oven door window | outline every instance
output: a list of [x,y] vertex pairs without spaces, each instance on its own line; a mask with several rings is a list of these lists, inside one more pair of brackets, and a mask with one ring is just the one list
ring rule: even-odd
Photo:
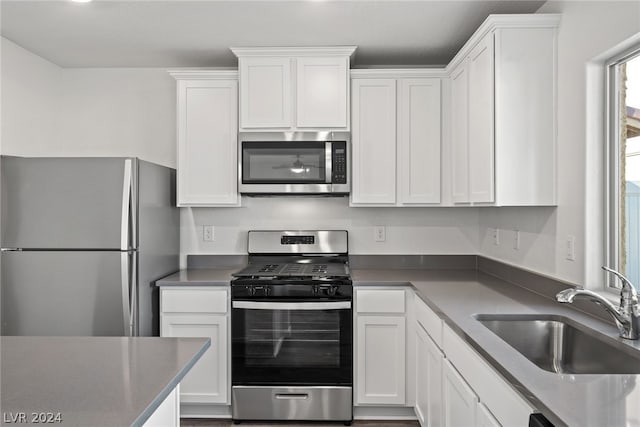
[[284,184],[307,183],[326,183],[326,151],[325,142],[242,142],[242,182],[246,184]]
[[350,309],[315,310],[245,309],[233,308],[232,313],[232,377],[234,385],[275,385],[279,384],[298,385],[352,385],[352,325]]

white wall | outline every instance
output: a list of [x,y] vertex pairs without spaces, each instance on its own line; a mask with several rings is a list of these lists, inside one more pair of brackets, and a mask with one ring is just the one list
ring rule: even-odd
[[164,165],[175,167],[176,162],[175,135],[175,80],[163,69],[80,69],[63,69],[3,38],[2,43],[2,154],[32,156],[133,156]]
[[[548,1],[538,13],[562,13],[558,39],[558,208],[490,208],[480,210],[480,254],[576,283],[594,286],[601,282],[602,276],[596,268],[602,264],[602,216],[594,215],[589,209],[602,210],[602,187],[601,174],[603,137],[601,126],[594,126],[593,121],[602,121],[602,115],[594,114],[587,107],[601,101],[588,83],[588,68],[599,55],[640,31],[640,2],[584,1]],[[566,259],[567,236],[575,236],[576,259],[572,262]],[[490,230],[492,226],[502,230],[500,245],[494,245]],[[513,250],[514,230],[520,230],[521,241],[520,250]],[[595,150],[588,150],[588,141],[595,141]]]
[[57,121],[62,69],[55,65],[23,49],[5,38],[0,39],[0,65],[2,90],[1,95],[1,115],[0,152],[4,154],[32,153],[36,147],[41,147],[52,143],[52,135],[57,134]]
[[[254,229],[345,229],[349,231],[349,252],[355,254],[473,254],[477,252],[478,238],[478,214],[475,208],[348,208],[348,198],[242,198],[243,208],[205,208],[185,209],[181,210],[181,254],[246,254],[247,231]],[[214,225],[215,241],[205,243],[202,238],[202,225]],[[386,226],[386,242],[375,242],[373,228],[379,225]]]

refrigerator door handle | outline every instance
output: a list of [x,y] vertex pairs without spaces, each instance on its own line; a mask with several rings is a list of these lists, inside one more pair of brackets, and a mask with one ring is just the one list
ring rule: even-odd
[[130,284],[130,293],[131,297],[130,301],[129,320],[129,326],[130,336],[139,336],[138,323],[138,315],[137,311],[138,303],[138,291],[137,286],[138,282],[138,278],[137,265],[138,267],[137,257],[138,253],[135,251],[131,251],[130,254],[131,267]]
[[122,297],[123,320],[124,330],[123,332],[125,336],[132,336],[131,296],[131,274],[130,270],[131,260],[131,254],[128,252],[121,252],[121,275]]
[[124,172],[123,187],[122,200],[121,223],[121,237],[120,250],[126,250],[130,249],[130,235],[129,237],[131,221],[130,220],[130,214],[132,199],[131,201],[132,193],[132,159],[126,159],[124,165]]

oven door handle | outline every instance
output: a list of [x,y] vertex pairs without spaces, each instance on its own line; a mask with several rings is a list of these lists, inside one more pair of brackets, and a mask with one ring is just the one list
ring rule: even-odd
[[246,301],[232,301],[232,308],[262,310],[330,310],[351,309],[351,301],[323,302],[268,302]]

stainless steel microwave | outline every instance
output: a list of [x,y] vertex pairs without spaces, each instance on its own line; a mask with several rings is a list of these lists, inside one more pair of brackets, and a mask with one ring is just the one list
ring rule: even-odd
[[336,196],[347,195],[350,189],[350,143],[349,132],[262,132],[260,133],[239,133],[239,187],[240,193],[248,195],[320,195]]

